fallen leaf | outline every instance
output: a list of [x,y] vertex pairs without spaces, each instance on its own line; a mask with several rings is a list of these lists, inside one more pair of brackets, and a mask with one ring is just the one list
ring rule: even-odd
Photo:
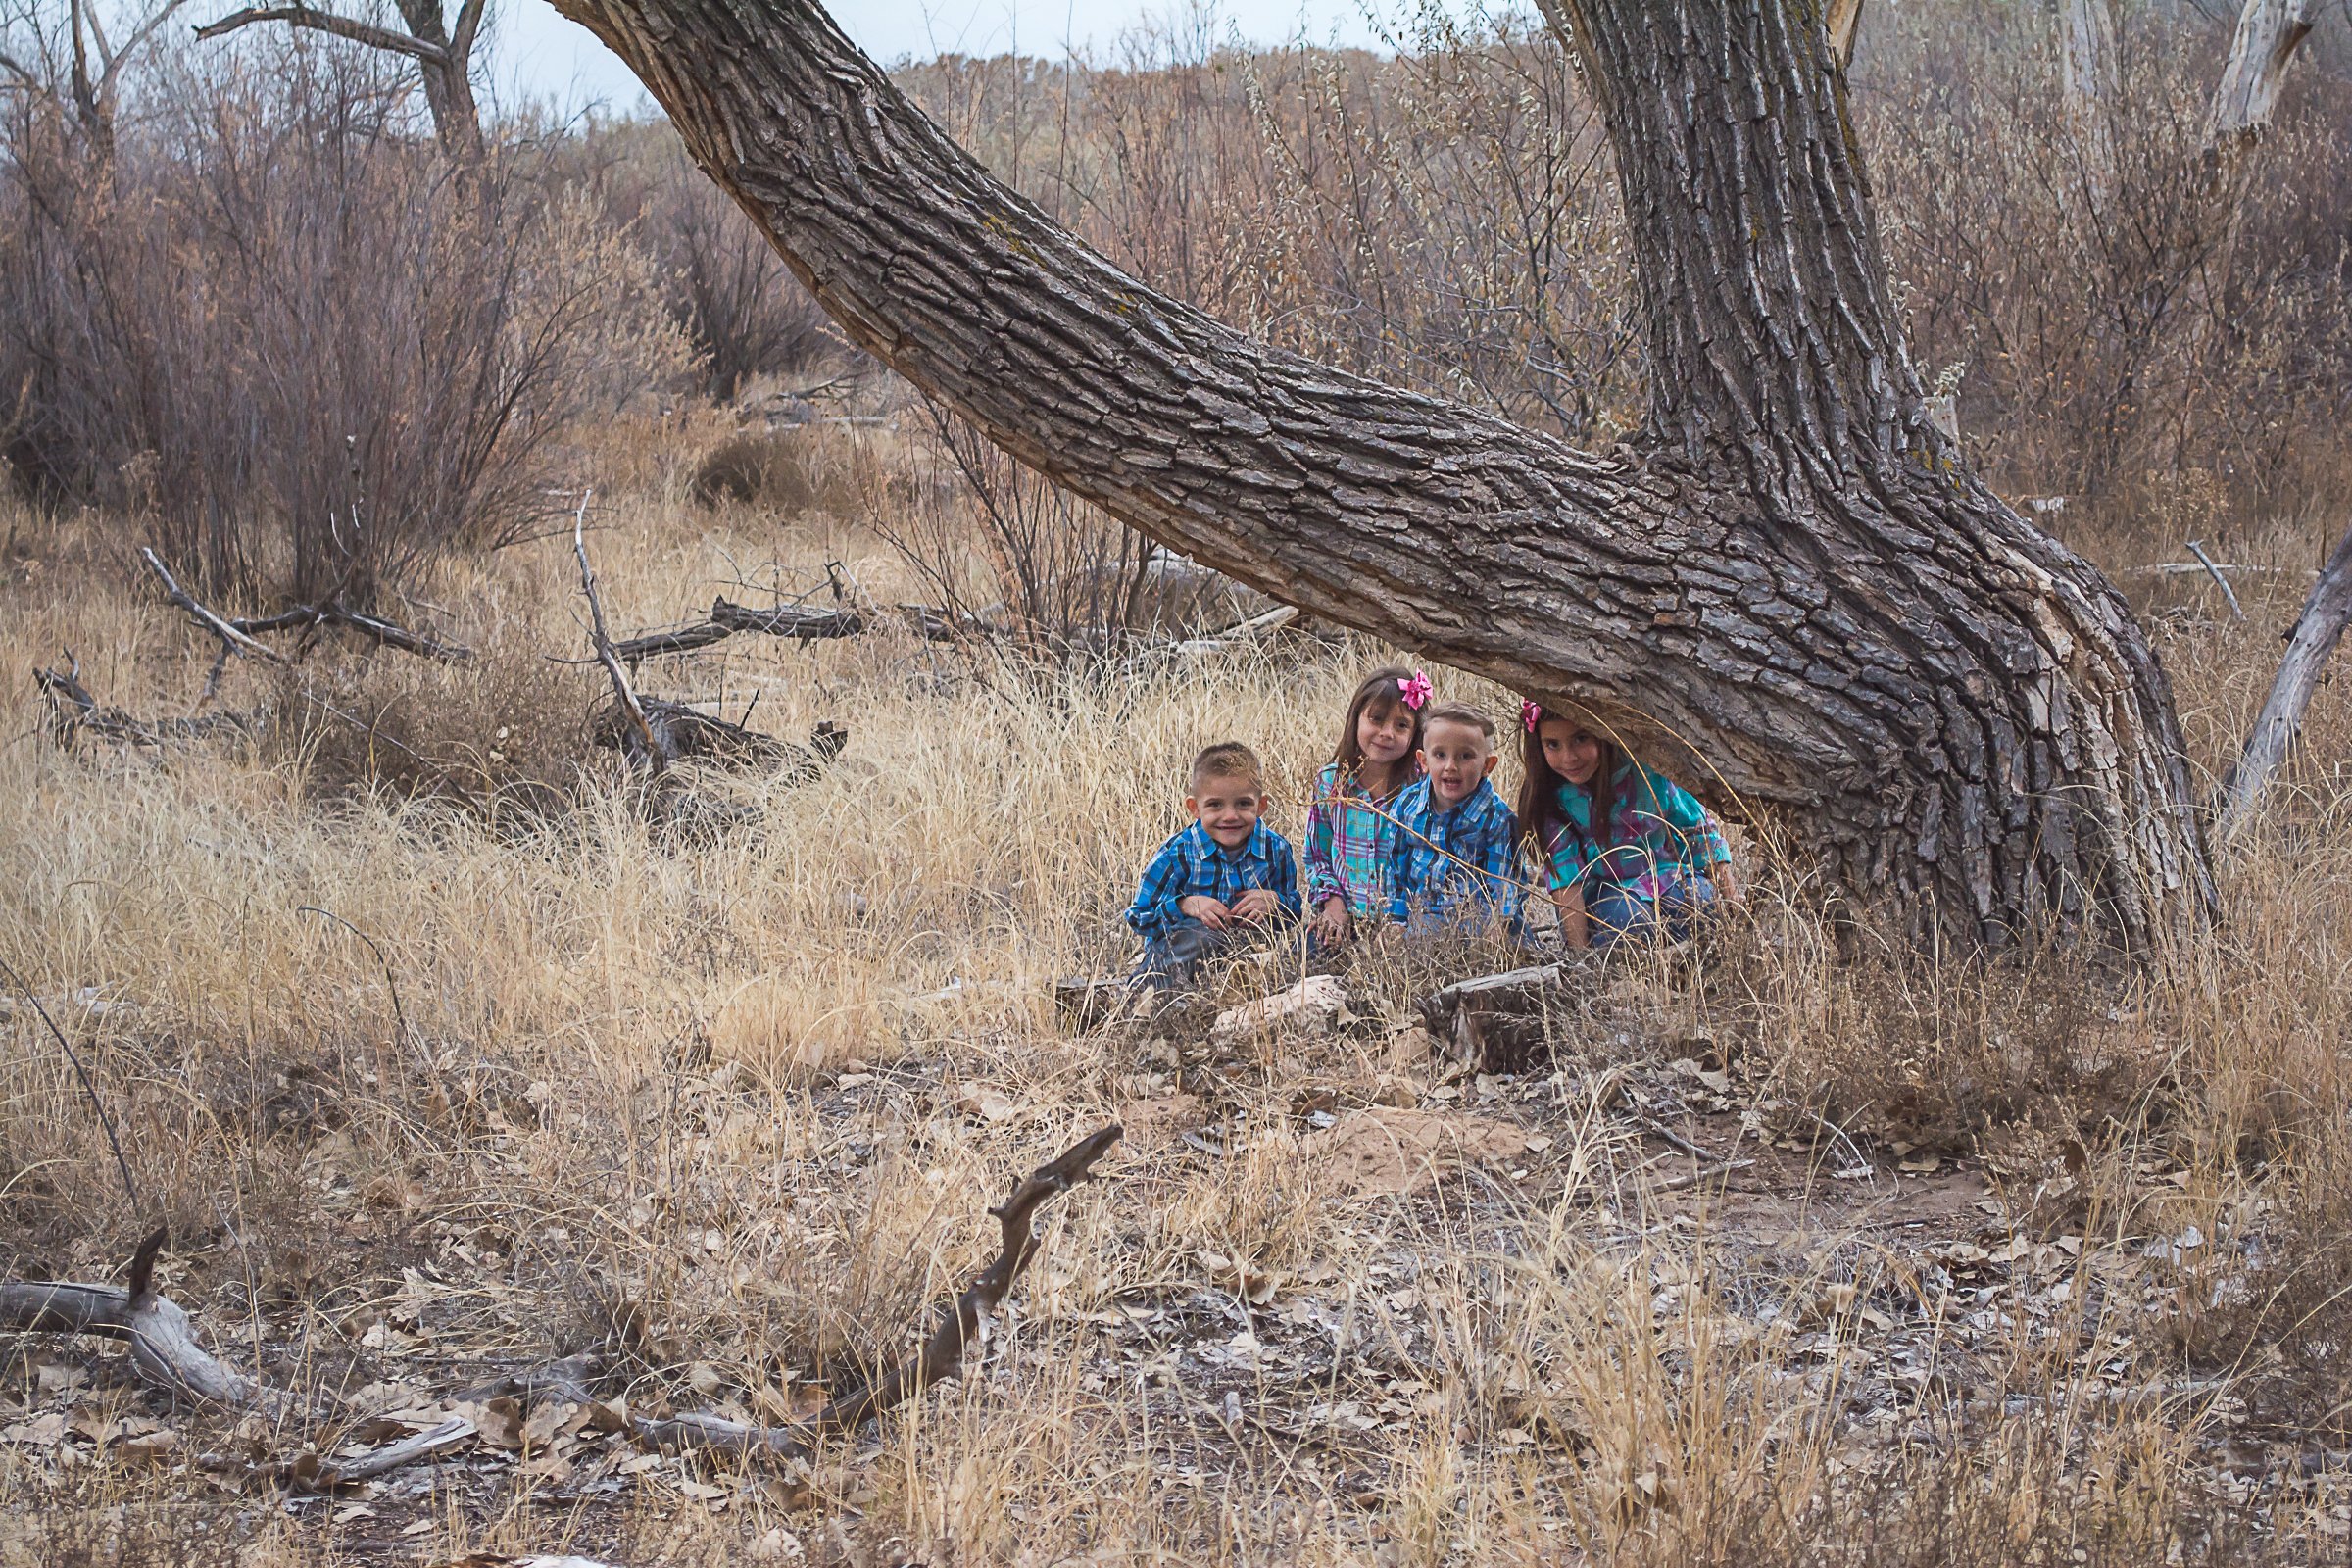
[[66,1416],[60,1412],[52,1412],[28,1422],[19,1423],[0,1430],[0,1443],[38,1446],[54,1446],[64,1440],[67,1429]]

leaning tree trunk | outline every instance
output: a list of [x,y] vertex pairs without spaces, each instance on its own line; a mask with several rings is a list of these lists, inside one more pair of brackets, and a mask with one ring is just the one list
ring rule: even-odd
[[2090,920],[2143,951],[2204,923],[2213,898],[2165,675],[2118,596],[2092,567],[2026,523],[1981,484],[1933,422],[1901,343],[1823,8],[1796,0],[1567,0],[1555,16],[1599,97],[1614,140],[1647,319],[1653,405],[1640,442],[1596,457],[1470,408],[1379,385],[1274,351],[1127,276],[988,174],[905,98],[810,0],[558,0],[619,53],[668,111],[700,165],[740,202],[849,335],[1025,463],[1151,535],[1279,598],[1549,700],[1580,703],[1710,794],[1778,803],[1846,890],[1914,895],[1935,924],[1997,944],[2043,920]]

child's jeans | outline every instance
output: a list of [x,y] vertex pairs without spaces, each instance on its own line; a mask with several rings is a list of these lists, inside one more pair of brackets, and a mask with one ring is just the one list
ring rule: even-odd
[[1196,923],[1176,926],[1159,938],[1149,941],[1129,979],[1132,985],[1154,990],[1166,990],[1195,985],[1202,967],[1210,961],[1238,954],[1261,935],[1257,928],[1233,928],[1219,930]]
[[1590,946],[1601,950],[1631,938],[1661,939],[1678,944],[1689,940],[1694,920],[1716,902],[1716,890],[1705,876],[1674,874],[1655,900],[1611,883],[1590,894],[1587,904]]

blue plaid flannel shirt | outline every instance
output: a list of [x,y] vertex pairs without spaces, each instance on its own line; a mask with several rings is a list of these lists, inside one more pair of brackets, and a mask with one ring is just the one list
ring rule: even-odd
[[1395,820],[1389,835],[1389,880],[1394,919],[1413,925],[1498,920],[1517,931],[1521,891],[1515,855],[1516,817],[1488,780],[1451,810],[1435,809],[1431,782],[1425,778],[1404,790],[1392,809]]
[[1238,851],[1224,852],[1198,820],[1165,843],[1145,869],[1136,898],[1125,915],[1129,926],[1148,941],[1160,940],[1179,927],[1198,924],[1178,909],[1180,900],[1197,895],[1212,897],[1230,906],[1248,890],[1264,889],[1274,892],[1281,906],[1281,919],[1296,919],[1301,911],[1297,869],[1290,842],[1261,821]]

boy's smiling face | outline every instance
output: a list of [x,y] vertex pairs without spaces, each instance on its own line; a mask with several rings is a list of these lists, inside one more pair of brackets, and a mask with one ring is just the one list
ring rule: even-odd
[[1420,757],[1438,805],[1448,808],[1468,798],[1491,773],[1498,761],[1491,739],[1477,726],[1451,719],[1431,719],[1425,730]]
[[1218,776],[1195,778],[1185,804],[1214,842],[1226,850],[1239,849],[1248,842],[1258,822],[1262,807],[1262,791],[1257,780],[1250,777]]

